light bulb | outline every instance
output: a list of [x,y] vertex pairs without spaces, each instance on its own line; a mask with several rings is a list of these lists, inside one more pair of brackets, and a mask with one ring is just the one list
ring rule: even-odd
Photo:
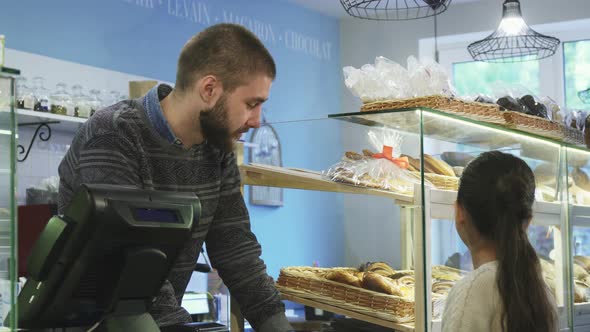
[[499,26],[498,31],[508,36],[513,36],[518,35],[522,32],[525,31],[527,26],[525,22],[522,17],[518,16],[512,16],[510,17],[503,18]]

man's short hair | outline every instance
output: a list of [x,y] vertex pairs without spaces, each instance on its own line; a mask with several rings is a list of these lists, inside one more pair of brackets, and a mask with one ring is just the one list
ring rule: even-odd
[[251,32],[242,26],[234,24],[218,24],[204,30],[191,38],[182,49],[178,62],[176,81],[176,89],[182,92],[187,90],[199,79],[207,75],[214,75],[221,81],[225,91],[232,91],[241,85],[246,84],[248,79],[255,74],[264,74],[274,80],[276,73],[276,67],[272,56],[260,40]]

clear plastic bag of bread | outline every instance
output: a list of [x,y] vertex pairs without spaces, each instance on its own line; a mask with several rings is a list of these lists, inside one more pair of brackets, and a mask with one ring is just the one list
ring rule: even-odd
[[382,56],[377,56],[374,64],[366,64],[359,68],[349,66],[343,67],[343,72],[346,86],[353,94],[361,99],[363,103],[378,101],[403,99],[423,96],[440,95],[451,96],[455,95],[449,76],[444,68],[436,62],[426,57],[419,60],[413,56],[407,58],[407,67]]
[[437,95],[441,95],[451,97],[456,95],[455,90],[447,73],[445,68],[432,59],[427,57],[423,57],[419,59],[413,56],[409,56],[407,60],[407,68],[410,81],[411,90],[412,94],[411,97],[417,97]]
[[351,66],[347,66],[343,68],[343,72],[345,79],[345,84],[352,93],[366,103],[374,101],[407,98],[411,90],[408,73],[407,69],[399,64],[384,57],[379,56],[375,60],[375,64],[366,64],[357,69]]
[[532,91],[524,86],[519,84],[496,81],[492,85],[492,90],[497,99],[496,104],[500,106],[501,110],[512,111],[551,120],[554,116],[553,111],[558,112],[559,109],[555,110],[549,99],[545,98],[541,98],[533,93]]
[[346,152],[342,160],[323,172],[331,181],[341,182],[366,187],[393,191],[404,194],[412,194],[414,185],[420,183],[420,178],[407,170],[412,166],[410,166],[408,157],[401,155],[402,136],[396,131],[386,128],[376,128],[369,131],[368,138],[371,148],[365,149],[360,153],[352,151]]

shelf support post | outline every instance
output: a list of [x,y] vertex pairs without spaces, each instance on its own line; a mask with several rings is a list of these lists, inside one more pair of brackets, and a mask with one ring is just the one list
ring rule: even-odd
[[415,270],[415,310],[416,332],[427,332],[431,330],[432,314],[432,294],[431,290],[432,286],[431,275],[431,246],[430,242],[431,236],[431,225],[429,205],[430,197],[430,190],[424,186],[424,193],[422,194],[422,184],[415,184],[414,190],[415,196],[419,203],[417,208],[414,209],[414,246],[415,262],[414,266]]
[[401,218],[401,222],[400,229],[401,227],[400,240],[401,268],[403,270],[408,270],[413,269],[414,264],[413,257],[413,235],[414,223],[413,216],[414,218],[413,208],[402,206],[400,209]]

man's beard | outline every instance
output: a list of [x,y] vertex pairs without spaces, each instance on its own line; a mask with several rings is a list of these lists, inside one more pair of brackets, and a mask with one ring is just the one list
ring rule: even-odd
[[225,94],[223,94],[213,107],[201,111],[199,117],[200,126],[204,137],[208,144],[212,145],[226,153],[232,152],[234,148],[234,141],[240,137],[234,137],[248,130],[248,128],[241,128],[234,132],[233,133],[229,127],[229,123],[227,105],[227,99]]

